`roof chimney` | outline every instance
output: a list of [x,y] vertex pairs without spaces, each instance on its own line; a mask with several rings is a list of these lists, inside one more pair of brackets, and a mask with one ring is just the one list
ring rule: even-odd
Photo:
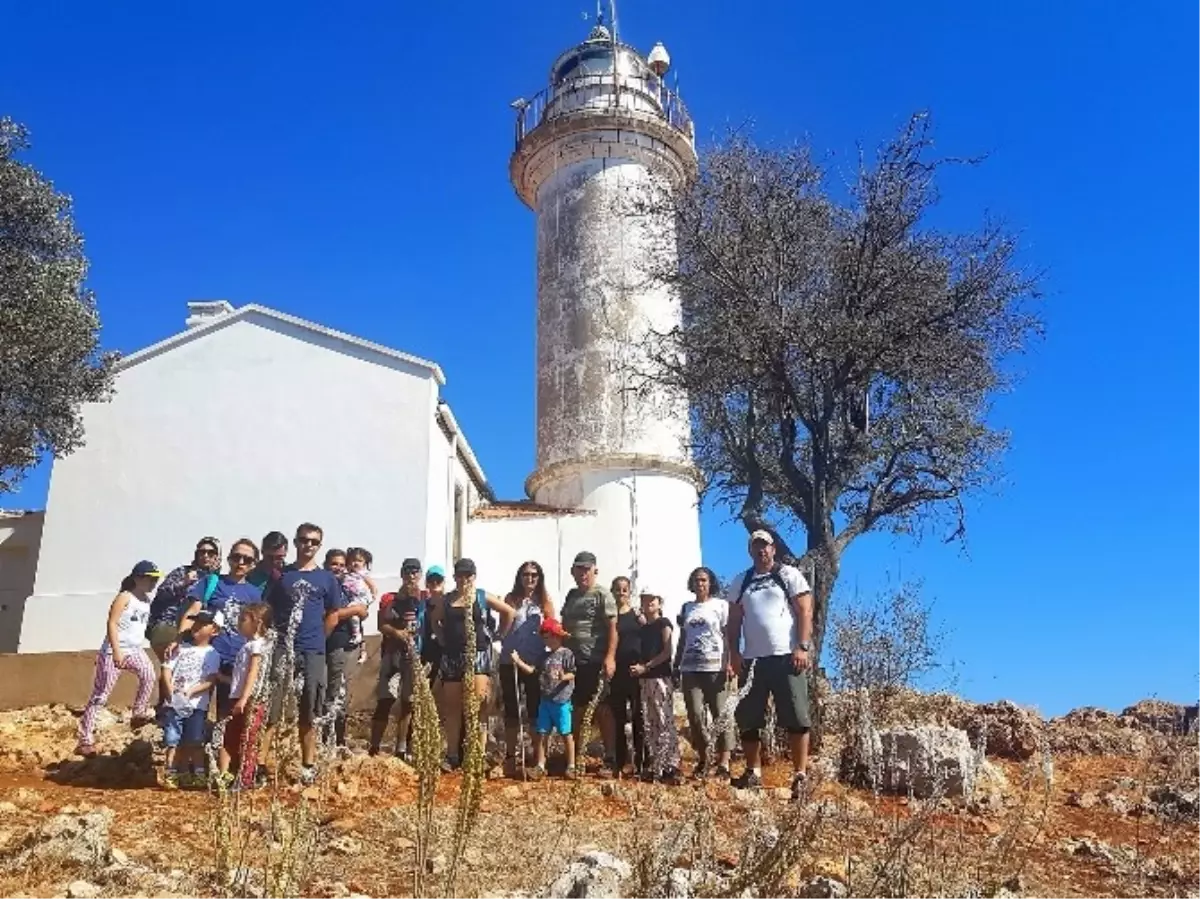
[[187,328],[194,328],[208,324],[234,312],[234,307],[228,302],[224,300],[204,300],[200,301],[189,301],[187,305],[189,313],[186,323]]

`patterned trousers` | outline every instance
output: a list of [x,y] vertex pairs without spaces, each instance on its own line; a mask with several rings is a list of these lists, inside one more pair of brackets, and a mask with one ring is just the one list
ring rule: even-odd
[[641,700],[644,724],[644,743],[649,769],[656,776],[668,769],[677,769],[680,763],[680,752],[674,718],[673,684],[671,678],[645,678],[640,681]]
[[98,652],[95,663],[93,689],[79,724],[79,743],[85,747],[93,744],[95,720],[100,709],[105,705],[115,686],[121,670],[134,672],[138,679],[138,689],[133,705],[133,716],[145,716],[155,681],[153,665],[143,650],[126,650],[120,666],[115,665],[111,652]]

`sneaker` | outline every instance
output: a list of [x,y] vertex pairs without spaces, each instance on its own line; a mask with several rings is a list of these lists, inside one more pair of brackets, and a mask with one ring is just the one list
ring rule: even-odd
[[302,766],[299,779],[301,784],[306,786],[314,784],[317,778],[317,771],[315,767],[311,766]]
[[545,768],[541,766],[536,766],[528,769],[527,776],[530,781],[537,781],[543,779],[546,774]]
[[98,753],[95,747],[90,744],[81,743],[76,746],[74,753],[86,759],[91,759],[96,757]]
[[754,790],[761,789],[762,785],[761,775],[754,773],[752,769],[746,768],[742,775],[732,779],[730,783],[733,788]]
[[168,771],[164,773],[162,781],[163,788],[167,790],[178,790],[180,786],[177,772],[173,771]]
[[409,765],[413,765],[414,759],[411,750],[405,748],[394,751],[394,757]]
[[568,767],[564,774],[564,779],[573,781],[579,779],[580,775],[579,770],[575,767]]
[[797,772],[793,775],[791,787],[791,801],[800,801],[804,799],[808,792],[808,780],[806,772]]

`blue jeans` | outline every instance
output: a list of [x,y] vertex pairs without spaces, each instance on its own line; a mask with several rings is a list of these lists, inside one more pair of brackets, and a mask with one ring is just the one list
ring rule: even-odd
[[194,710],[191,715],[185,718],[180,718],[176,711],[168,705],[163,712],[163,732],[165,745],[172,748],[177,747],[182,743],[188,745],[203,745],[206,741],[207,710],[202,709]]

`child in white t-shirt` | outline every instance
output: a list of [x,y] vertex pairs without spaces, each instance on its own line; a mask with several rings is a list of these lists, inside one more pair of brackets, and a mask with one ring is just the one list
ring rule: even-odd
[[[192,617],[192,642],[179,645],[173,655],[162,664],[161,673],[164,695],[171,697],[162,712],[164,742],[166,746],[163,785],[169,789],[206,783],[207,773],[202,748],[206,740],[207,712],[212,691],[218,678],[220,667],[220,654],[210,644],[214,635],[221,626],[220,614],[201,610]],[[178,769],[186,764],[190,770],[181,777]]]
[[[269,670],[269,648],[265,635],[271,622],[271,607],[266,603],[255,603],[241,608],[238,626],[239,633],[247,640],[236,657],[230,679],[230,700],[232,705],[229,719],[225,723],[223,740],[219,755],[220,777],[225,786],[236,789],[253,788],[255,780],[257,763],[258,736],[264,715],[265,699],[269,686],[265,683]],[[236,758],[238,777],[230,776],[230,770]]]

